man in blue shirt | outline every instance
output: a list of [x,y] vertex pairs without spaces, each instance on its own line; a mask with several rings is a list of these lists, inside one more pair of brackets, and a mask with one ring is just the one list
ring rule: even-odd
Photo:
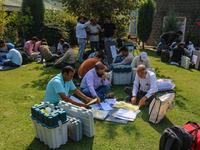
[[72,80],[75,72],[73,68],[71,66],[67,66],[62,69],[62,73],[59,74],[49,81],[48,85],[47,86],[44,101],[47,101],[54,104],[54,103],[58,103],[61,100],[72,103],[72,104],[84,107],[88,107],[87,106],[86,104],[77,102],[68,97],[68,94],[69,90],[72,90],[76,95],[85,100],[88,102],[92,101],[92,99],[86,96],[77,89]]
[[[5,66],[15,67],[19,67],[22,63],[22,57],[18,50],[16,50],[14,49],[14,45],[10,43],[7,43],[6,46],[7,46],[7,50],[6,59],[11,59],[8,61],[6,61],[2,64]],[[1,59],[1,54],[0,57]]]

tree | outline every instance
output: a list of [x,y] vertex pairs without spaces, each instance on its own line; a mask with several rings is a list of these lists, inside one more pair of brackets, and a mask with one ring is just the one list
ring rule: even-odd
[[155,12],[155,7],[156,9],[155,2],[153,0],[149,0],[145,3],[144,3],[138,11],[137,22],[137,35],[139,39],[143,42],[142,45],[143,50],[144,48],[144,43],[149,39],[151,31],[152,31],[152,25]]
[[81,16],[80,15],[84,16],[88,18],[92,17],[96,17],[99,21],[99,24],[102,25],[106,16],[108,16],[108,15],[112,17],[112,21],[117,24],[116,25],[118,30],[118,35],[122,36],[125,32],[126,28],[129,23],[128,19],[125,17],[124,16],[130,15],[132,11],[139,7],[141,1],[144,1],[142,0],[96,0],[60,0],[60,2],[62,2],[67,9],[69,11],[77,16]]
[[45,11],[44,0],[23,0],[22,3],[22,8],[21,8],[23,15],[27,15],[27,13],[26,9],[29,8],[30,8],[31,15],[33,18],[33,22],[31,31],[32,31],[30,36],[29,38],[34,35],[38,36],[38,33],[42,27],[43,26],[44,16]]
[[173,31],[177,31],[179,29],[178,20],[176,17],[177,17],[177,15],[175,11],[173,10],[169,10],[165,19],[163,30],[163,32]]

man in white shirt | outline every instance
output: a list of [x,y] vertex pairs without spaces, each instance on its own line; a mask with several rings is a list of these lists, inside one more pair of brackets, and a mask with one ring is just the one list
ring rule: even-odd
[[86,27],[88,27],[90,24],[93,19],[91,19],[91,21],[87,21],[85,24],[85,20],[84,17],[79,17],[78,20],[78,22],[76,26],[76,36],[78,43],[79,47],[78,62],[81,63],[84,61],[83,58],[83,54],[85,50],[86,38],[87,38]]
[[62,55],[66,52],[63,50],[63,45],[66,44],[70,45],[66,42],[65,41],[64,39],[60,39],[60,40],[57,47],[57,53],[58,55]]
[[137,68],[137,72],[134,83],[133,88],[134,89],[132,89],[128,87],[125,88],[125,92],[130,96],[132,104],[138,103],[137,104],[140,106],[147,104],[151,102],[155,96],[155,94],[158,90],[157,83],[157,81],[155,73],[151,72],[152,71],[147,71],[145,66],[143,65],[139,65]]
[[[14,50],[14,45],[10,43],[8,44],[7,45],[7,51],[8,53],[6,54],[6,58],[11,60],[7,61],[6,60],[3,64],[4,66],[17,67],[21,66],[22,62],[22,57],[20,53],[15,48]],[[0,57],[1,59],[1,54]]]
[[94,19],[92,23],[93,24],[90,24],[87,29],[87,30],[90,36],[90,43],[91,49],[94,53],[94,47],[96,43],[96,50],[99,51],[100,51],[99,36],[99,31],[101,30],[101,26],[98,24],[97,23],[96,19]]

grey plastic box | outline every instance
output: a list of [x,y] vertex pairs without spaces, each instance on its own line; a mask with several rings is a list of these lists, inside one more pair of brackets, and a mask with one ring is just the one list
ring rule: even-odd
[[68,137],[75,141],[80,141],[82,138],[82,124],[81,120],[67,115],[67,117],[69,120],[67,124],[68,132]]
[[64,109],[66,112],[66,114],[72,117],[74,117],[81,120],[82,122],[82,130],[83,134],[87,136],[88,137],[93,137],[94,135],[94,123],[93,114],[92,110],[91,110],[81,107],[74,105],[73,104],[62,101],[61,100],[58,104],[59,107]]

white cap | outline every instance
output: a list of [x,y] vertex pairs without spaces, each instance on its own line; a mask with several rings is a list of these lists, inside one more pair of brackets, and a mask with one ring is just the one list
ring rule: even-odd
[[146,52],[142,52],[140,55],[142,61],[146,61],[147,59],[147,53]]

